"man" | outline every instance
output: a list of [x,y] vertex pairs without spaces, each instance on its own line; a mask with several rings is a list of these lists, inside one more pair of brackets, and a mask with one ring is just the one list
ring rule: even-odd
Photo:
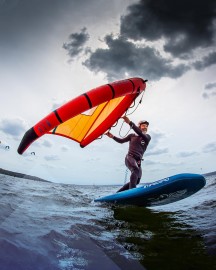
[[139,122],[137,126],[125,116],[123,116],[124,121],[131,126],[131,127],[135,132],[137,134],[130,134],[126,137],[122,139],[114,136],[114,135],[109,132],[105,134],[110,138],[114,139],[116,142],[121,143],[129,142],[129,148],[128,153],[125,158],[125,163],[128,169],[131,171],[130,182],[127,183],[120,189],[116,192],[120,192],[128,189],[135,188],[137,184],[139,184],[142,175],[141,162],[143,156],[151,139],[150,135],[147,132],[149,124],[148,122],[144,120]]

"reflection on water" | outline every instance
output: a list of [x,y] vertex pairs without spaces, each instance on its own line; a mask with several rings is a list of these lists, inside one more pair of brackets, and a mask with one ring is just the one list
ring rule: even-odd
[[117,241],[122,244],[125,248],[139,260],[141,264],[149,270],[154,269],[178,270],[193,269],[216,269],[216,258],[207,254],[202,236],[199,232],[195,230],[189,225],[179,222],[175,217],[175,212],[157,212],[149,209],[136,207],[112,207],[114,220],[112,219],[108,219],[101,221],[108,231],[117,234]]

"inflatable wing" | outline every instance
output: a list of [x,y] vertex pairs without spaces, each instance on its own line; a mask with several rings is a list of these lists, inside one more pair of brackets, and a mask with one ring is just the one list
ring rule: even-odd
[[144,80],[140,78],[132,78],[125,80],[119,81],[104,85],[91,90],[73,99],[51,113],[26,132],[18,148],[18,153],[21,154],[29,147],[32,142],[43,135],[48,133],[63,136],[73,140],[79,143],[81,147],[84,147],[105,133],[125,112],[130,106],[139,94],[145,90],[146,84]]

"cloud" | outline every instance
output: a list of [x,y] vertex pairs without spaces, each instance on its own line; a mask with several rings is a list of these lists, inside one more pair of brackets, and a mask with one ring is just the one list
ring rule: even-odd
[[73,59],[80,54],[84,50],[84,46],[88,40],[89,38],[89,36],[87,32],[85,31],[87,30],[86,27],[85,27],[80,30],[82,31],[78,33],[74,33],[70,34],[69,38],[69,42],[63,44],[63,48],[68,52],[68,56],[69,55],[71,60]]
[[205,99],[210,99],[208,98],[215,97],[216,95],[216,91],[212,91],[214,92],[206,93],[207,92],[202,93],[202,97]]
[[8,143],[4,142],[3,143],[0,139],[0,149],[7,150],[7,151],[10,150],[10,145]]
[[10,11],[17,7],[20,1],[21,0],[14,0],[8,1],[4,0],[0,0],[0,14],[4,12]]
[[44,146],[50,148],[53,146],[53,142],[52,144],[49,140],[44,140],[42,144]]
[[158,155],[165,154],[169,152],[168,148],[165,148],[161,149],[156,149],[151,151],[147,151],[145,155],[146,156]]
[[49,169],[56,169],[56,168],[53,164],[49,164],[47,163],[45,164],[41,164],[41,166],[46,168]]
[[[215,36],[216,2],[213,0],[206,2],[194,0],[185,0],[176,2],[172,0],[157,0],[153,1],[145,0],[141,0],[137,3],[131,4],[127,9],[127,13],[121,17],[120,24],[120,33],[115,39],[111,33],[105,35],[104,41],[106,48],[98,48],[94,51],[90,51],[87,58],[83,63],[87,68],[96,73],[103,72],[109,81],[117,80],[126,77],[139,76],[154,81],[160,80],[163,77],[174,78],[178,78],[191,69],[202,70],[216,63]],[[202,54],[196,52],[202,48]],[[195,60],[198,56],[202,60]]]
[[97,162],[101,160],[99,157],[93,157],[92,158],[88,158],[87,157],[86,162]]
[[210,90],[216,88],[216,82],[212,82],[214,83],[208,83],[205,85],[205,89],[208,90]]
[[213,0],[204,1],[190,0],[175,1],[171,0],[156,0],[152,1],[146,0],[141,0],[137,3],[133,4],[128,7],[128,13],[124,16],[121,17],[121,35],[125,36],[134,40],[141,40],[143,39],[153,41],[158,41],[164,38],[164,50],[170,53],[174,56],[185,58],[187,56],[197,48],[205,48],[214,45],[214,33],[215,35],[214,21],[216,17],[215,8],[216,10],[216,2]]
[[[25,157],[30,157],[34,159],[36,158],[36,155],[34,151],[30,152],[25,152],[21,155]],[[33,159],[28,159],[31,160]]]
[[24,134],[27,129],[27,126],[24,120],[20,118],[16,118],[12,119],[2,119],[0,122],[0,130],[7,135],[9,135],[16,139]]
[[212,82],[214,83],[207,83],[204,88],[205,91],[202,93],[202,97],[205,99],[208,99],[212,97],[216,96],[216,82]]
[[216,52],[212,52],[210,53],[206,56],[204,56],[202,60],[196,61],[193,63],[193,67],[197,70],[199,71],[203,71],[205,68],[210,66],[216,64]]
[[157,170],[160,166],[163,167],[167,167],[171,168],[172,167],[180,166],[184,163],[182,162],[175,162],[177,163],[171,162],[165,162],[155,161],[149,160],[145,160],[144,162],[145,166],[152,166],[156,165],[157,166]]
[[60,158],[56,155],[46,155],[48,156],[44,156],[44,159],[48,161],[53,161],[60,160]]
[[212,142],[207,144],[203,147],[203,152],[206,153],[216,152],[216,142]]
[[115,38],[111,35],[107,35],[105,38],[105,42],[108,48],[104,49],[100,48],[91,53],[89,57],[83,64],[91,70],[97,73],[102,71],[106,74],[109,81],[124,78],[126,75],[131,77],[134,76],[138,76],[152,80],[157,80],[163,77],[177,78],[183,75],[190,67],[183,64],[174,65],[171,60],[166,59],[155,49],[148,46],[142,47],[138,46],[134,43],[126,39],[121,36]]
[[160,142],[160,140],[164,139],[168,137],[168,135],[163,132],[159,130],[152,130],[151,133],[151,139],[148,149],[150,150],[156,147]]
[[177,155],[178,157],[183,158],[193,156],[199,154],[197,152],[193,151],[181,151],[183,152],[179,152]]
[[60,101],[54,100],[52,104],[52,109],[51,110],[53,111],[57,109],[67,102],[66,100]]
[[66,152],[70,150],[70,147],[69,147],[65,145],[63,145],[62,147],[61,145],[61,150],[64,152]]
[[149,166],[158,164],[158,162],[150,160],[145,160],[144,162],[145,166]]
[[[22,52],[23,48],[32,53],[37,48],[44,49],[44,44],[50,41],[50,37],[57,36],[59,33],[56,28],[56,24],[58,28],[65,28],[65,21],[72,23],[71,22],[71,16],[74,20],[78,20],[78,10],[82,9],[82,1],[70,0],[63,1],[55,0],[50,0],[42,1],[34,0],[30,1],[26,0],[9,0],[11,1],[0,0],[0,25],[4,26],[6,27],[0,27],[1,44],[0,51],[4,52],[10,48],[14,49],[16,43],[16,51]],[[84,5],[89,5],[89,2]],[[22,53],[20,59],[23,57]]]

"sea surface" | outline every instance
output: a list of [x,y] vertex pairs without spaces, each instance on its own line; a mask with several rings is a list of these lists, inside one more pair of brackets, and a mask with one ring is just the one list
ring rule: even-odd
[[94,198],[114,193],[118,187],[112,186],[81,186],[34,181],[0,174],[0,270],[44,270],[67,270],[71,269],[114,270],[124,269],[171,270],[216,269],[216,175],[206,177],[207,183],[205,187],[197,193],[181,201],[159,207],[145,208],[140,207],[107,205],[93,202]]

